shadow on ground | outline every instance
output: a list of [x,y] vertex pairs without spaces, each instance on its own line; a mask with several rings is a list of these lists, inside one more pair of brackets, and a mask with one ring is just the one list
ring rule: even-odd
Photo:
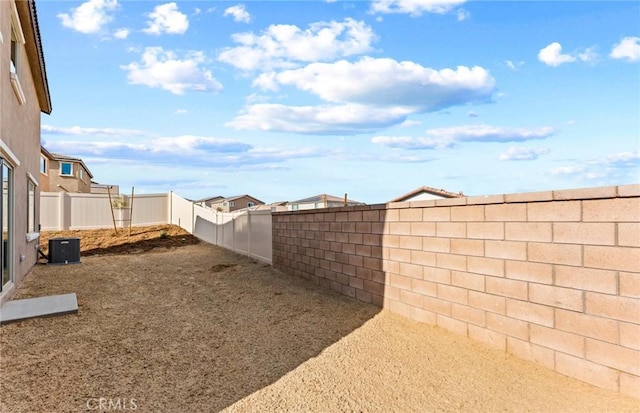
[[[306,280],[282,274],[271,267],[218,247],[201,244],[154,253],[86,257],[80,266],[37,266],[20,287],[16,298],[73,292],[78,294],[79,314],[52,318],[27,320],[2,327],[0,342],[1,411],[85,411],[99,398],[135,404],[137,411],[174,411],[189,412],[218,411],[276,381],[371,319],[380,309],[318,286]],[[142,241],[137,247],[145,249]]]

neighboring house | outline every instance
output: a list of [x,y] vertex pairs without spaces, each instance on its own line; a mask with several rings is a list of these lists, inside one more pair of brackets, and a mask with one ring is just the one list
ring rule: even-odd
[[0,179],[2,183],[3,195],[0,201],[0,226],[2,230],[2,247],[0,251],[1,272],[0,303],[9,299],[23,278],[37,262],[39,231],[39,199],[40,195],[39,178],[40,140],[41,133],[40,124],[41,113],[51,114],[52,108],[35,4],[34,0],[1,0],[0,5]]
[[41,147],[40,172],[43,192],[57,192],[92,193],[92,181],[93,175],[85,164],[81,159],[59,154],[52,153]]
[[465,196],[462,192],[458,193],[451,192],[426,186],[422,186],[417,188],[412,191],[405,194],[392,200],[388,201],[388,203],[399,202],[407,202],[425,200],[431,200],[447,198],[456,198]]
[[222,212],[230,212],[235,211],[241,209],[250,208],[259,205],[263,205],[265,203],[249,195],[244,194],[244,195],[235,196],[233,197],[223,198],[211,203],[210,207],[215,210]]
[[245,208],[245,210],[250,211],[263,211],[280,212],[284,212],[288,211],[287,206],[286,207],[287,201],[279,201],[281,202],[276,202],[269,204],[260,204],[250,207]]
[[223,196],[212,196],[214,197],[205,198],[194,201],[192,201],[196,204],[207,207],[211,208],[214,203],[223,202],[221,201],[225,199],[224,198]]
[[106,194],[110,193],[112,195],[117,194],[115,195],[119,194],[119,185],[114,185],[102,184],[96,183],[98,182],[91,181],[91,193],[98,194]]
[[348,199],[346,197],[338,197],[326,194],[322,194],[290,202],[287,205],[287,210],[292,211],[305,210],[323,208],[341,207],[346,206],[364,205],[364,203]]

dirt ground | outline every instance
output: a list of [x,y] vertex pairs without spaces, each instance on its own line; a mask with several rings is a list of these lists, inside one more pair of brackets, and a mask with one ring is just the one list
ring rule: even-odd
[[188,234],[160,236],[158,229],[143,231],[149,238],[124,246],[114,240],[89,241],[88,233],[81,233],[82,264],[36,266],[19,288],[16,298],[77,292],[79,308],[78,314],[27,320],[0,327],[0,412],[72,412],[95,411],[187,412],[375,412],[640,412],[640,401],[582,383],[437,328],[419,324],[320,287],[305,280],[285,275],[262,263],[191,238]]
[[50,238],[63,237],[80,238],[81,256],[112,254],[125,254],[145,252],[157,248],[174,248],[199,243],[198,239],[177,225],[155,225],[157,226],[132,227],[130,232],[128,228],[84,230],[56,231],[42,232],[40,238],[40,247],[46,255],[48,251],[48,243]]

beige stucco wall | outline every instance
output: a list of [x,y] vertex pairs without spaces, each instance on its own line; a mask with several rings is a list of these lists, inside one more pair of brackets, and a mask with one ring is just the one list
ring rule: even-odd
[[[91,193],[91,177],[80,162],[64,161],[62,162],[69,162],[73,164],[73,176],[66,176],[60,175],[60,162],[56,160],[50,160],[48,168],[48,191],[53,192],[64,191],[72,193]],[[83,170],[83,176],[81,180],[79,170]]]
[[[49,186],[49,172],[47,171],[46,173],[42,173],[42,171],[39,175],[40,191],[43,192],[48,192],[50,191]],[[50,161],[48,159],[47,161],[47,165],[48,165]]]
[[640,397],[640,184],[597,188],[448,199],[273,214],[273,266],[284,272],[303,277],[352,297],[381,306],[414,320],[438,326],[600,387]]
[[[20,45],[19,56],[18,75],[22,89],[26,98],[26,103],[20,105],[10,81],[11,29],[11,13],[12,3],[8,1],[0,1],[0,27],[3,41],[0,45],[0,137],[19,161],[20,165],[13,168],[13,180],[14,186],[13,221],[14,241],[11,255],[14,271],[14,284],[18,284],[36,262],[36,240],[26,242],[27,216],[27,181],[29,173],[34,179],[39,179],[40,134],[40,121],[41,111],[36,92],[24,45]],[[36,194],[36,217],[38,216],[39,192],[39,187]],[[30,27],[28,21],[22,20],[23,31]],[[2,295],[3,300],[12,292],[4,291]],[[21,256],[25,256],[23,260],[19,260]]]
[[241,197],[233,200],[235,206],[231,207],[229,201],[225,200],[221,202],[212,203],[211,208],[215,210],[218,208],[221,208],[221,212],[230,212],[235,211],[241,209],[247,208],[249,202],[253,202],[255,207],[257,205],[262,205],[262,204],[249,197]]

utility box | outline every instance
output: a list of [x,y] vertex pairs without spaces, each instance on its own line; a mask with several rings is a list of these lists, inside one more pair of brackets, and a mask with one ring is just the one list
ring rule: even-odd
[[80,263],[80,238],[64,238],[59,237],[49,239],[49,251],[48,262],[51,264],[65,264]]

